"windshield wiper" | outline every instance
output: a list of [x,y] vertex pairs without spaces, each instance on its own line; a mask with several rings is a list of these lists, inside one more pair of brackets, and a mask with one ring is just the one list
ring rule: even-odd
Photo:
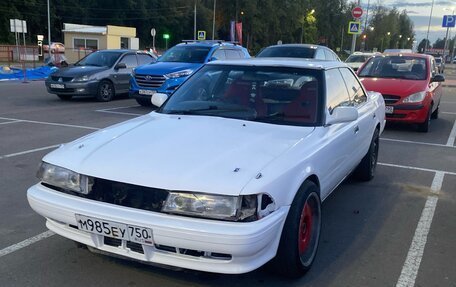
[[209,106],[209,107],[197,109],[191,109],[175,110],[165,111],[166,114],[172,114],[193,115],[197,115],[201,113],[199,112],[204,112],[208,111],[218,113],[231,112],[235,112],[250,111],[250,109],[246,108],[221,108],[217,106]]

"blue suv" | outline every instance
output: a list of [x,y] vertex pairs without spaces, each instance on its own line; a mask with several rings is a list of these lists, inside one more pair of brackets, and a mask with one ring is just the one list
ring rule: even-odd
[[232,43],[220,41],[187,41],[173,47],[164,53],[155,63],[141,66],[133,70],[132,76],[130,80],[130,88],[129,93],[130,97],[135,98],[138,103],[143,106],[151,106],[151,97],[155,92],[164,93],[169,95],[173,93],[175,89],[193,73],[206,63],[210,61],[218,60],[250,58],[248,51],[241,46]]

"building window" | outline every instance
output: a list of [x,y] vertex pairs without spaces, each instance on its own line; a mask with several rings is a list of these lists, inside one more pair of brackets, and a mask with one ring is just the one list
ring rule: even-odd
[[73,38],[73,47],[76,49],[81,49],[98,50],[98,40],[96,39],[91,39],[77,38]]
[[129,49],[129,44],[128,46],[129,38],[121,37],[120,40],[120,48],[123,49]]

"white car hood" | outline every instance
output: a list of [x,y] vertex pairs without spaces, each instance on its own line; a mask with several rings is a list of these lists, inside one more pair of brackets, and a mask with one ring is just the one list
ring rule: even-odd
[[139,185],[172,190],[197,191],[218,194],[239,195],[243,187],[259,173],[264,166],[311,133],[314,127],[298,127],[268,124],[216,117],[164,115],[153,112],[147,115],[102,130],[67,144],[44,157],[44,161],[84,174],[100,178]]

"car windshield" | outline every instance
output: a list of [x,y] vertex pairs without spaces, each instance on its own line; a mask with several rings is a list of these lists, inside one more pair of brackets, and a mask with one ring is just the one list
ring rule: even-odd
[[410,56],[386,56],[384,57],[377,57],[371,58],[368,62],[358,74],[361,77],[395,78],[414,80],[425,80],[427,77],[427,67],[425,58]]
[[321,71],[313,69],[303,69],[283,67],[261,67],[218,65],[208,65],[197,72],[179,88],[158,112],[168,114],[179,114],[224,117],[277,124],[290,125],[315,126],[320,122],[321,115],[319,107],[322,96]]
[[363,55],[352,55],[348,57],[346,61],[348,63],[363,63],[367,60],[369,56]]
[[205,60],[211,48],[211,47],[194,46],[186,45],[182,45],[180,46],[175,46],[169,50],[158,59],[159,62],[175,62],[196,63],[204,63]]
[[118,59],[122,53],[120,52],[106,52],[98,51],[90,54],[75,64],[75,66],[91,66],[106,67],[110,67],[114,65],[114,64]]
[[256,57],[281,57],[302,58],[314,58],[315,53],[316,49],[308,47],[279,47],[275,46],[277,47],[270,47],[266,48],[259,53]]

